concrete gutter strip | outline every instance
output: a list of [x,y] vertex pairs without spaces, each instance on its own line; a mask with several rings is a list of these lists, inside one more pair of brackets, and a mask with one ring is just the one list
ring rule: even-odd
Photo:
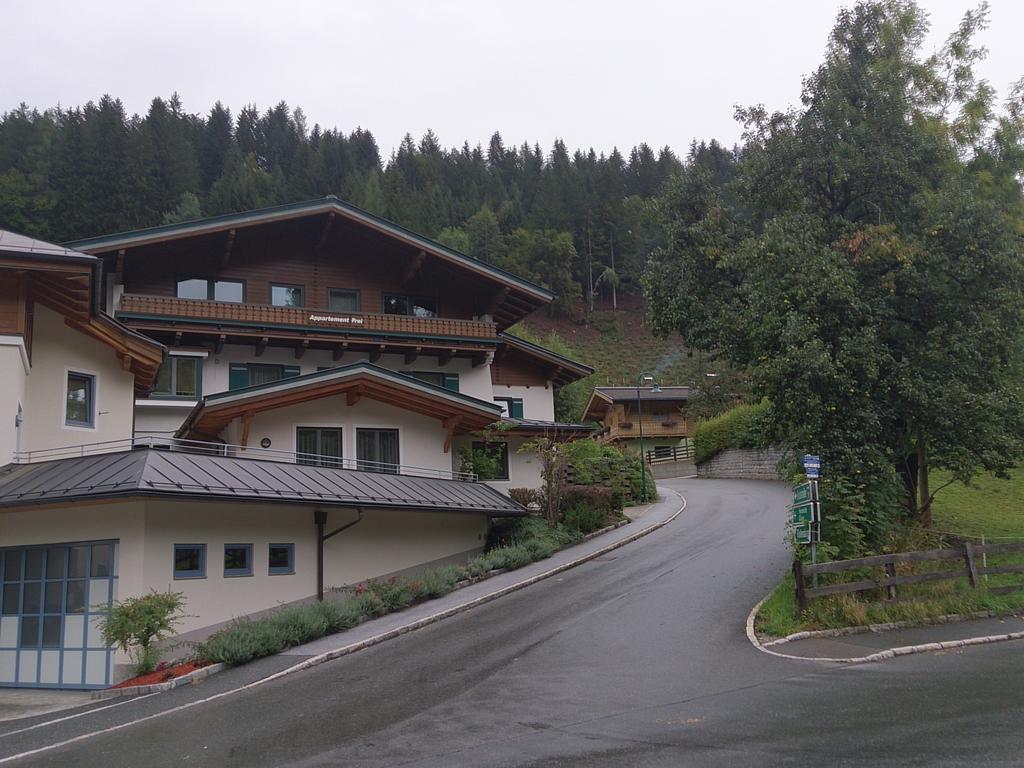
[[226,669],[227,665],[223,663],[219,663],[206,666],[165,682],[145,685],[103,689],[93,692],[91,696],[92,700],[103,700],[142,695],[170,690],[185,684],[194,684],[211,675]]
[[975,619],[996,618],[1001,614],[991,611],[982,611],[968,614],[950,614],[920,621],[900,621],[822,630],[802,631],[784,637],[762,642],[763,647],[770,647],[796,641],[808,639],[843,637],[852,635],[868,633],[876,633],[901,629],[943,624],[963,622]]
[[[910,626],[911,622],[897,622],[860,627],[849,627],[836,630],[827,630],[794,634],[768,643],[762,643],[757,636],[754,627],[757,614],[772,593],[769,593],[754,606],[748,615],[746,623],[747,638],[757,650],[776,657],[800,661],[833,663],[850,665],[883,661],[902,656],[1015,640],[1024,639],[1024,631],[898,647],[875,652],[864,656],[835,658],[799,656],[771,650],[768,646],[817,637],[835,637],[879,630],[904,628],[898,625]],[[991,612],[984,611],[985,615],[943,616],[929,623],[933,624],[948,623],[992,616]]]
[[[686,509],[686,500],[674,490],[664,488],[659,490],[677,496],[681,503],[678,509],[665,520],[650,525],[626,537],[590,553],[536,575],[467,602],[360,641],[319,654],[250,685],[267,682],[373,646],[393,638],[425,627],[492,601],[590,561],[639,539],[675,520]],[[228,665],[221,663],[208,666],[169,681],[150,685],[103,689],[93,693],[92,699],[109,699],[142,695],[169,690],[185,684],[193,684],[213,674],[227,669]],[[630,524],[632,520],[623,520],[582,537],[573,547]],[[481,579],[470,579],[460,586],[468,586],[507,571],[503,569],[491,573]]]

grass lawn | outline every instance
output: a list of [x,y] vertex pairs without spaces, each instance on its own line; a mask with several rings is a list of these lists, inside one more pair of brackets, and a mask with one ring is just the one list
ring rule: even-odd
[[[800,631],[899,621],[919,622],[944,614],[990,611],[1006,613],[1024,610],[1024,590],[1006,594],[996,594],[984,589],[972,590],[964,579],[901,587],[901,602],[865,602],[848,595],[824,598],[812,602],[803,615],[797,615],[792,574],[787,575],[759,610],[755,626],[761,634],[783,636]],[[978,477],[968,487],[955,481],[936,494],[933,512],[935,529],[945,532],[1001,540],[1024,539],[1024,468],[1007,481],[990,475]],[[991,587],[1020,583],[1019,575],[991,576]],[[1019,556],[1008,555],[990,558],[991,565],[1021,561]],[[949,479],[948,475],[936,472],[931,479],[932,487],[937,488]]]
[[[997,478],[991,475],[979,476],[968,486],[955,482],[937,492],[933,506],[934,527],[939,530],[973,536],[1024,538],[1024,468],[1014,472],[1010,480]],[[935,472],[930,482],[933,489],[948,481],[948,475]]]

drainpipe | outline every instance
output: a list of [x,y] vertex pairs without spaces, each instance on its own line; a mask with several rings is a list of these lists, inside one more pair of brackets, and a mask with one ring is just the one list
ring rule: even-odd
[[337,528],[329,533],[324,533],[325,526],[327,519],[327,511],[319,509],[314,510],[314,520],[317,530],[317,599],[322,603],[324,592],[324,544],[328,539],[361,522],[363,513],[362,508],[356,506],[357,518]]

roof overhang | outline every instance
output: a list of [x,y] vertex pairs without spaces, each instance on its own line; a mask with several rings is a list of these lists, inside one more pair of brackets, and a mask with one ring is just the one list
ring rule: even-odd
[[590,421],[601,421],[612,403],[612,399],[606,395],[602,393],[599,389],[595,389],[592,393],[584,410],[583,418]]
[[497,434],[521,437],[543,437],[559,442],[566,442],[577,439],[591,436],[595,431],[595,427],[589,424],[575,423],[565,423],[535,420],[506,418],[502,419],[501,426],[496,430]]
[[369,363],[362,362],[351,365],[208,396],[198,403],[175,434],[176,438],[209,439],[217,437],[225,427],[235,419],[251,419],[254,414],[329,397],[345,395],[347,405],[352,406],[364,397],[440,420],[451,435],[463,434],[484,428],[500,419],[501,409],[498,405],[457,393]]
[[494,285],[491,312],[502,327],[507,327],[540,306],[550,303],[556,296],[549,290],[495,266],[463,254],[387,220],[342,201],[333,195],[323,198],[197,220],[78,240],[65,245],[90,254],[105,254],[222,232],[229,232],[244,228],[263,226],[294,219],[321,216],[326,218],[337,216],[404,244],[423,257],[435,258],[459,270],[481,277]]
[[28,298],[50,309],[64,317],[66,325],[114,349],[125,370],[134,374],[135,393],[140,395],[150,391],[167,349],[157,342],[133,331],[100,310],[99,294],[102,286],[102,262],[96,257],[44,242],[0,231],[0,269],[20,272],[26,276]]
[[557,387],[585,378],[594,373],[594,368],[590,366],[571,359],[509,333],[503,332],[499,336],[505,348],[503,354],[520,355],[547,368],[550,372],[550,379]]

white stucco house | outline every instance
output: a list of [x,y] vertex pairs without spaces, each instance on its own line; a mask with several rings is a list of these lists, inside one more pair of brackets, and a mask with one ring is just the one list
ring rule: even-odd
[[[589,374],[592,369],[508,334],[508,327],[554,298],[545,290],[331,198],[115,235],[59,246],[0,232],[0,513],[0,686],[104,688],[122,676],[125,659],[101,643],[98,620],[111,601],[153,590],[181,591],[188,602],[184,635],[200,638],[228,620],[317,596],[332,588],[465,559],[482,550],[491,518],[527,514],[506,495],[509,488],[540,486],[539,464],[518,446],[539,435],[568,440],[590,434],[589,426],[554,422],[554,389]],[[464,473],[459,448],[475,445],[500,455],[498,476],[484,480]]]

